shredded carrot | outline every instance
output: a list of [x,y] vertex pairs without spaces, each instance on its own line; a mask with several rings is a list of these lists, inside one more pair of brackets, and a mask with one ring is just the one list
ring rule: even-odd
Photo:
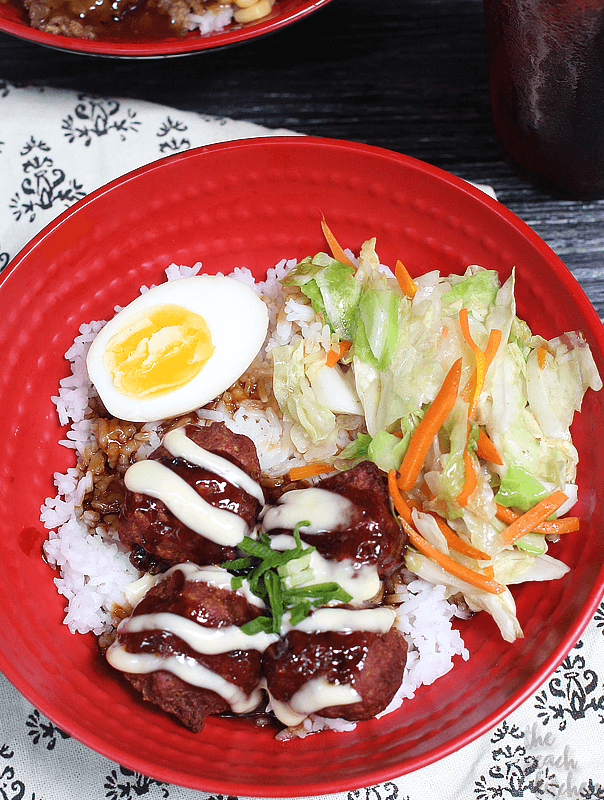
[[445,538],[450,548],[466,556],[479,560],[489,560],[489,555],[478,549],[461,539],[453,529],[448,526],[444,519],[434,512],[428,512],[435,520],[441,532]]
[[514,511],[510,508],[502,505],[496,502],[496,517],[502,521],[509,525],[517,519],[520,515]]
[[[534,526],[532,530],[538,533],[553,535],[559,535],[580,530],[580,522],[578,517],[564,517],[554,520],[546,520]],[[509,508],[496,503],[497,507],[496,516],[502,521],[509,525],[517,519],[520,515]]]
[[[483,387],[488,368],[493,359],[501,341],[502,334],[500,330],[496,329],[491,330],[485,351],[481,349],[473,339],[469,327],[468,309],[464,307],[459,311],[459,321],[463,337],[473,351],[476,362],[475,371],[463,390],[462,397],[469,403],[468,412],[468,420],[473,419],[475,414],[478,400]],[[465,469],[465,479],[463,489],[456,499],[461,507],[465,506],[477,484],[477,477],[474,464],[466,442],[463,457]],[[493,444],[484,433],[481,440],[479,428],[479,443],[477,443],[477,451],[480,456],[480,444],[494,458],[487,458],[495,463],[503,464]],[[468,422],[468,437],[470,432],[470,426]]]
[[331,368],[335,366],[335,364],[339,361],[340,357],[339,347],[338,350],[332,349],[329,350],[326,357],[326,365]]
[[580,528],[580,521],[578,517],[564,517],[556,520],[547,520],[535,526],[534,531],[540,533],[551,535],[560,535],[578,531]]
[[397,260],[395,267],[395,276],[402,291],[409,299],[413,299],[418,289],[417,285],[408,272],[406,268],[400,260]]
[[516,518],[507,528],[503,533],[503,539],[506,544],[512,544],[519,538],[525,534],[534,530],[535,526],[546,521],[548,517],[556,511],[568,498],[566,494],[560,490],[556,490],[550,495],[542,500],[528,511]]
[[329,246],[333,256],[336,260],[353,267],[355,266],[346,254],[327,225],[324,216],[321,222],[321,226],[326,240]]
[[463,459],[465,470],[465,476],[464,485],[461,492],[456,498],[458,503],[462,507],[466,505],[477,484],[477,476],[472,457],[466,444],[463,455]]
[[464,306],[459,313],[459,320],[463,337],[471,348],[474,354],[476,362],[475,377],[475,382],[470,401],[470,406],[468,412],[468,417],[473,419],[476,408],[478,399],[483,387],[486,374],[486,361],[485,354],[481,348],[474,342],[469,329],[469,323],[468,310]]
[[545,369],[547,363],[546,358],[547,360],[547,350],[542,344],[537,351],[537,357],[538,365],[541,370]]
[[402,439],[404,434],[403,433],[401,429],[400,429],[393,432],[392,431],[392,435],[396,436],[397,438]]
[[388,473],[388,485],[390,496],[391,496],[396,510],[401,518],[403,518],[409,525],[413,525],[413,521],[412,517],[411,508],[402,494],[397,484],[396,473],[395,469],[390,469]]
[[332,348],[328,351],[326,359],[326,363],[328,367],[333,367],[343,356],[348,350],[351,346],[351,341],[343,340],[339,342],[337,349]]
[[425,479],[420,488],[420,490],[422,494],[427,500],[431,500],[434,496],[427,483]]
[[413,546],[427,557],[439,564],[445,570],[456,577],[478,588],[494,594],[499,594],[505,591],[505,587],[498,583],[488,578],[483,574],[462,565],[447,555],[442,553],[421,536],[415,529],[403,520],[403,525]]
[[465,340],[474,352],[479,346],[474,342],[469,329],[469,313],[467,307],[462,307],[460,310],[458,315],[462,334]]
[[479,427],[478,430],[478,437],[476,451],[479,457],[486,461],[489,461],[495,464],[502,465],[503,462],[495,446],[483,429]]
[[487,345],[484,351],[485,355],[487,370],[494,358],[501,342],[502,336],[502,331],[494,327],[490,332]]
[[293,481],[300,480],[329,472],[333,470],[333,466],[324,462],[317,462],[297,467],[292,467],[289,471],[289,478]]
[[[502,331],[495,328],[490,331],[487,345],[484,351],[485,359],[485,376],[495,356],[501,342],[502,336]],[[462,392],[462,399],[469,403],[476,389],[476,370],[466,384]]]
[[483,567],[483,573],[489,580],[493,580],[494,578],[494,569],[492,565],[488,565],[488,566]]
[[456,401],[461,373],[462,359],[460,358],[452,366],[447,374],[439,391],[416,428],[412,436],[401,466],[399,472],[398,484],[405,491],[410,491],[414,484],[420,472],[427,453],[432,442]]
[[476,373],[474,372],[469,379],[463,388],[461,392],[461,397],[465,402],[470,403],[475,391],[476,383]]

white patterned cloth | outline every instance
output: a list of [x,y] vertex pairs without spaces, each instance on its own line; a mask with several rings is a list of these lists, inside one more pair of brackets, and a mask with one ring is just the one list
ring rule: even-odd
[[284,130],[270,130],[252,123],[181,111],[150,103],[125,99],[103,98],[46,88],[18,88],[0,79],[0,228],[0,268],[4,267],[32,237],[68,207],[100,186],[142,165],[175,153],[213,143],[243,138],[294,133]]
[[[135,100],[93,97],[48,89],[18,89],[0,79],[0,268],[4,267],[30,238],[75,201],[117,176],[162,156],[218,141],[291,132],[271,131],[254,124],[184,112]],[[391,782],[334,796],[346,800],[489,800],[496,798],[549,798],[604,799],[604,602],[571,653],[539,690],[493,730],[440,762]],[[204,800],[212,795],[158,782],[113,763],[67,736],[33,707],[0,674],[0,800],[157,800]]]

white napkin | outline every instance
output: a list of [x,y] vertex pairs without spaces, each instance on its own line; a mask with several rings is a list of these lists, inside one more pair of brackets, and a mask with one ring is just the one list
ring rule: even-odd
[[[184,112],[140,101],[93,97],[48,89],[18,89],[0,79],[0,267],[4,266],[46,224],[81,197],[114,178],[155,159],[200,145],[246,137],[292,133],[284,130],[269,130],[254,124]],[[604,601],[584,634],[551,678],[504,721],[465,748],[426,768],[388,783],[333,797],[343,800],[492,800],[496,798],[604,798],[604,646]],[[157,800],[198,800],[211,795],[159,782],[118,766],[67,736],[35,709],[0,674],[0,800]]]
[[0,268],[4,267],[34,235],[72,204],[100,186],[140,166],[172,154],[216,142],[272,135],[294,135],[292,131],[268,129],[253,123],[182,111],[137,100],[99,97],[45,88],[18,88],[0,79]]

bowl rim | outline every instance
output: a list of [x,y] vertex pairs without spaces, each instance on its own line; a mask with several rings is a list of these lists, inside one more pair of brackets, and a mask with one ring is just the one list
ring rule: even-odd
[[[254,148],[289,147],[328,149],[339,149],[350,154],[369,154],[384,160],[413,166],[467,194],[512,225],[537,250],[545,257],[572,293],[582,313],[590,323],[600,350],[604,354],[604,327],[595,309],[577,280],[554,252],[532,228],[499,202],[472,184],[435,166],[403,154],[372,145],[325,137],[271,136],[249,139],[240,139],[203,146],[162,158],[135,169],[105,184],[75,203],[42,229],[11,261],[0,276],[0,289],[32,251],[82,209],[119,186],[134,180],[140,175],[163,170],[171,162],[202,158],[213,152]],[[304,787],[307,795],[349,791],[395,779],[439,761],[470,743],[493,728],[535,692],[563,660],[578,640],[593,616],[604,593],[604,563],[598,572],[586,601],[565,635],[542,666],[510,698],[478,723],[449,741],[396,766],[372,768],[364,774],[362,782],[348,782],[343,778],[317,780]],[[80,742],[108,758],[148,775],[148,765],[141,756],[121,753],[117,745],[103,742],[101,749],[96,735],[71,723],[67,714],[53,709],[47,714],[45,697],[33,687],[19,690],[32,704]],[[192,787],[206,791],[249,796],[250,785],[231,781],[204,779],[203,786]],[[299,797],[298,787],[289,785],[259,787],[257,797]],[[13,684],[17,674],[0,649],[0,669]],[[175,784],[174,775],[167,776],[163,779]],[[163,777],[161,767],[153,777]]]
[[277,12],[274,16],[244,25],[205,35],[192,33],[181,39],[164,39],[156,41],[135,42],[115,40],[91,40],[74,38],[35,29],[23,22],[0,17],[0,31],[21,39],[65,52],[102,57],[148,59],[165,58],[190,55],[233,46],[274,33],[314,12],[332,0],[300,0],[298,6],[290,11]]

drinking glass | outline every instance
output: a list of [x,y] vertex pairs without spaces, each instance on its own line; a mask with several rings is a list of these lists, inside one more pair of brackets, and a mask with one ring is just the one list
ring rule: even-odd
[[523,173],[551,193],[574,199],[604,198],[604,0],[483,0],[486,26],[491,100],[494,129],[506,157]]

